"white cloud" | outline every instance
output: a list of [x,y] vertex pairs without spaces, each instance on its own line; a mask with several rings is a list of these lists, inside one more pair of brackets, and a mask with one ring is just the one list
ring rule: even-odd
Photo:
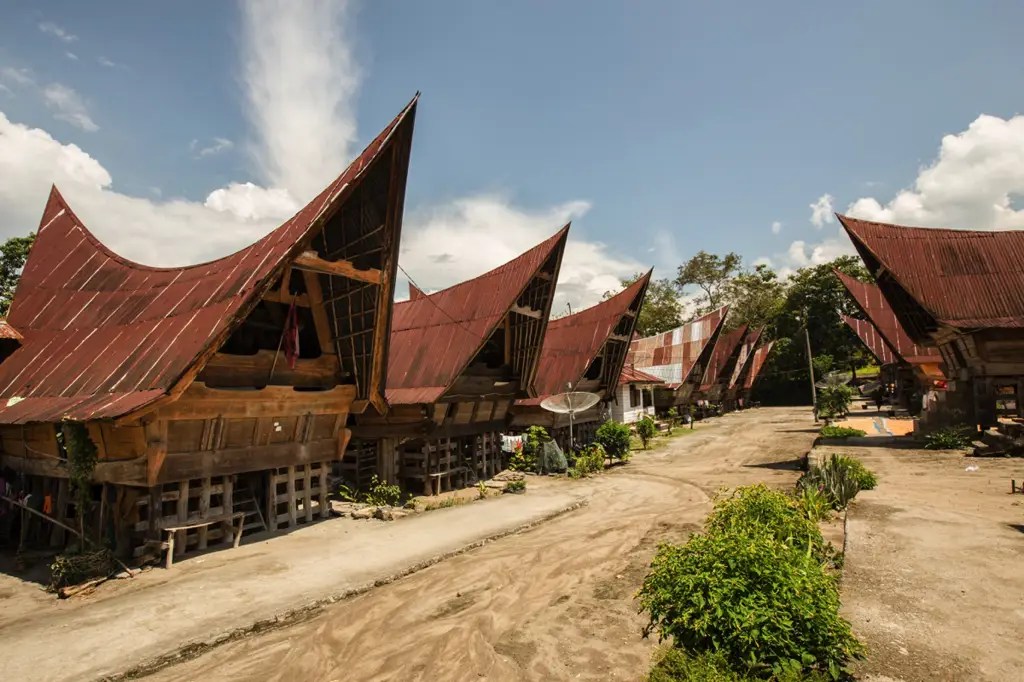
[[995,116],[981,115],[963,132],[946,136],[942,139],[937,158],[929,166],[922,168],[912,186],[899,192],[886,204],[874,198],[861,198],[851,204],[847,211],[852,216],[883,222],[931,227],[947,227],[986,230],[1024,229],[1024,210],[1014,207],[1014,198],[1024,195],[1024,115],[1003,119]]
[[779,234],[782,228],[782,223],[778,221],[774,221],[771,225],[771,230],[773,234]]
[[752,262],[754,266],[764,265],[768,267],[772,267],[773,263],[772,259],[767,257],[759,257]]
[[55,110],[54,118],[65,121],[76,127],[88,132],[94,132],[100,129],[89,115],[85,104],[76,91],[69,87],[54,82],[43,89],[43,98],[48,107]]
[[34,86],[35,82],[29,69],[19,69],[12,67],[5,67],[0,70],[0,78],[20,86]]
[[813,203],[808,206],[811,208],[812,213],[810,221],[815,227],[820,229],[826,224],[830,224],[834,222],[833,207],[834,198],[829,194],[824,194]]
[[[403,229],[400,263],[413,279],[428,291],[438,290],[479,275],[516,257],[529,248],[549,237],[567,222],[580,218],[591,208],[586,201],[572,201],[540,211],[525,211],[512,207],[501,197],[479,196],[411,212],[406,217]],[[569,301],[575,310],[598,302],[606,291],[619,289],[620,279],[646,268],[631,259],[610,254],[604,244],[579,239],[580,226],[571,229],[562,265],[553,309],[562,310]]]
[[97,63],[105,67],[110,68],[114,68],[120,66],[119,64],[105,57],[101,56],[97,58]]
[[78,61],[79,57],[74,53],[68,51],[65,53],[68,58],[73,61]]
[[[210,145],[199,149],[198,154],[201,157],[215,155],[225,151],[229,151],[234,147],[234,143],[229,139],[219,137],[215,137]],[[190,145],[190,149],[194,150],[198,144],[198,140],[193,140]]]
[[213,191],[206,199],[205,206],[219,212],[227,212],[247,220],[257,220],[267,218],[273,218],[283,221],[295,213],[300,206],[285,189],[267,189],[248,183],[232,183],[227,187]]
[[77,36],[73,35],[61,27],[51,22],[44,22],[37,25],[39,30],[44,33],[52,35],[65,42],[73,42],[77,40]]

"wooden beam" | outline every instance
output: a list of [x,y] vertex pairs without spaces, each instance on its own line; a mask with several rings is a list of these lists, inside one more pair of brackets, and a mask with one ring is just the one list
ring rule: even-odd
[[283,358],[279,357],[275,366],[274,361],[275,351],[263,349],[252,355],[237,355],[221,353],[216,353],[200,374],[197,380],[212,386],[226,387],[247,386],[266,386],[271,366],[274,366],[273,384],[305,387],[320,387],[329,388],[337,385],[340,372],[340,365],[337,356],[332,354],[325,354],[313,359],[297,359],[294,371]]
[[297,391],[289,386],[269,386],[261,390],[247,391],[222,390],[209,388],[201,382],[194,382],[179,400],[160,408],[155,416],[159,419],[204,419],[216,416],[222,417],[249,418],[298,416],[306,414],[347,414],[355,398],[355,388],[350,385],[338,386],[330,390],[318,391]]
[[536,319],[540,319],[542,316],[542,312],[528,307],[523,307],[515,304],[509,309],[513,312]]
[[[103,482],[124,485],[146,485],[147,475],[147,460],[144,456],[129,460],[108,460],[98,461],[94,470],[93,480],[98,483]],[[5,454],[0,454],[0,467],[9,467],[15,471],[33,475],[68,479],[68,469],[62,462],[48,458],[28,458]]]
[[307,294],[292,295],[284,293],[279,290],[275,290],[269,292],[262,297],[264,301],[279,303],[288,305],[294,302],[296,306],[303,307],[309,307],[309,300]]
[[612,334],[609,336],[609,340],[623,342],[627,343],[630,341],[629,337],[622,335]]
[[379,285],[381,281],[381,271],[376,269],[359,270],[351,262],[342,260],[336,261],[328,261],[321,259],[314,251],[306,251],[297,257],[293,264],[295,268],[308,272],[344,277],[353,280]]
[[[168,455],[157,482],[169,482],[263,470],[309,463],[335,460],[338,456],[338,439],[327,439],[306,443],[283,443],[235,448],[213,451],[178,453]],[[231,502],[226,499],[226,488],[224,506],[230,508]]]
[[332,335],[330,329],[330,323],[323,300],[322,290],[318,273],[304,270],[303,274],[318,339],[322,354],[336,355],[336,347],[332,340]]

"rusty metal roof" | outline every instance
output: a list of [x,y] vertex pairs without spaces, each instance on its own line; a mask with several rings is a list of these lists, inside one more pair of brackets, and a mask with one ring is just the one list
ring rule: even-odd
[[671,387],[676,387],[687,381],[695,365],[708,344],[719,330],[728,311],[728,305],[689,322],[678,328],[649,337],[634,339],[631,343],[627,364],[642,370],[663,380]]
[[634,383],[637,384],[662,384],[666,383],[657,377],[634,368],[627,365],[623,367],[618,383],[622,385]]
[[54,187],[51,193],[7,318],[24,336],[23,345],[0,365],[0,423],[51,422],[65,417],[79,421],[124,416],[188,385],[190,368],[204,364],[252,309],[285,268],[300,253],[323,219],[343,203],[399,131],[410,140],[418,94],[336,180],[287,222],[253,244],[229,256],[204,264],[173,268],[156,268],[135,263],[113,253],[88,231]]
[[7,320],[0,320],[0,339],[7,339],[21,342],[23,339],[22,335],[12,326],[5,321]]
[[[977,231],[907,227],[873,222],[837,215],[869,269],[878,278],[880,265],[912,299],[939,324],[957,328],[1024,328],[1024,231]],[[905,320],[906,329],[923,341],[924,333],[918,335]],[[890,292],[882,288],[892,304]]]
[[[517,404],[538,404],[543,398],[566,391],[566,384],[577,385],[608,340],[625,319],[629,328],[621,334],[628,339],[632,336],[652,271],[649,272],[618,294],[594,306],[571,315],[549,321],[545,335],[535,385],[539,397],[521,401]],[[615,364],[602,374],[608,378],[600,392],[606,398],[612,397],[616,384],[616,379],[625,363],[626,353],[608,359]]]
[[893,354],[906,363],[913,364],[935,363],[943,361],[937,348],[915,344],[897,318],[893,310],[877,285],[863,282],[837,270],[833,271],[854,299],[858,307],[867,319],[876,329]]
[[775,342],[774,340],[761,346],[755,350],[751,362],[751,368],[747,375],[744,385],[744,389],[751,389],[758,378],[764,366],[773,346]]
[[748,325],[744,324],[736,329],[719,337],[707,367],[700,389],[705,392],[725,377],[720,374],[728,373],[730,380],[732,373],[731,365],[736,362]]
[[728,386],[731,389],[735,388],[748,366],[748,361],[751,359],[753,351],[765,328],[762,327],[751,331],[747,334],[740,348],[739,354],[730,379]]
[[[554,257],[560,262],[569,229],[568,224],[553,236],[508,263],[475,278],[429,295],[422,295],[394,305],[386,396],[390,405],[432,403],[440,398],[472,360],[547,261]],[[548,316],[551,300],[549,296],[543,314]]]
[[409,300],[415,300],[424,296],[424,292],[417,287],[411,282],[409,282]]
[[896,363],[896,358],[876,328],[871,322],[850,317],[845,315],[841,315],[843,320],[858,336],[876,359],[880,365],[887,365]]

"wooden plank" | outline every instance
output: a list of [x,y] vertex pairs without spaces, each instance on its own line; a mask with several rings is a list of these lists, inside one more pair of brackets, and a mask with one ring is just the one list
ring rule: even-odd
[[290,464],[287,468],[287,487],[288,527],[291,528],[297,524],[297,515],[295,493],[295,466]]
[[[178,483],[179,493],[179,497],[177,503],[177,517],[180,523],[184,523],[188,518],[189,481],[185,480]],[[175,534],[176,552],[179,554],[183,554],[186,548],[186,530],[180,530]]]
[[[199,514],[200,518],[205,518],[209,516],[210,499],[212,491],[211,488],[211,477],[206,477],[202,479],[199,506]],[[198,549],[202,550],[207,548],[209,526],[204,526],[198,529]]]
[[302,272],[310,301],[310,308],[313,318],[321,353],[327,355],[336,355],[337,351],[330,328],[330,322],[323,299],[323,295],[318,273],[308,272]]
[[248,418],[298,416],[304,414],[328,414],[347,413],[355,397],[355,386],[345,385],[322,391],[297,391],[289,386],[268,386],[260,390],[246,391],[221,390],[210,388],[196,381],[179,400],[160,409],[157,416],[161,419],[194,419],[215,416],[230,418]]
[[[233,490],[234,484],[234,475],[226,475],[223,482],[224,490],[222,494],[222,514],[234,514]],[[233,539],[236,547],[238,538],[231,538],[234,531],[233,525],[230,521],[226,521],[221,524],[224,540]]]
[[278,531],[277,506],[277,478],[276,469],[268,472],[267,498],[266,502],[267,508],[267,516],[268,529],[272,532]]
[[97,422],[88,422],[86,425],[88,435],[95,445],[97,449],[97,459],[103,460],[108,457],[102,431],[101,424]]
[[304,478],[303,503],[306,523],[310,523],[313,517],[312,512],[312,499],[313,495],[312,486],[313,485],[312,478],[311,463],[304,464]]
[[275,366],[274,361],[275,351],[264,349],[252,355],[237,355],[222,353],[217,353],[196,380],[201,381],[211,387],[224,387],[265,386],[268,382],[271,366],[275,367],[272,380],[275,385],[285,385],[305,387],[331,387],[337,384],[340,373],[340,366],[337,356],[333,354],[324,354],[317,358],[300,358],[296,360],[295,368],[291,369],[283,357],[279,357]]
[[148,422],[144,427],[147,441],[147,468],[146,479],[149,486],[155,485],[166,458],[168,445],[168,421],[161,419]]
[[262,470],[314,461],[320,461],[340,458],[341,437],[337,438],[305,443],[285,443],[224,449],[223,450],[175,454],[169,457],[160,473],[160,482],[167,482],[190,478],[199,478]]
[[351,262],[343,260],[333,261],[327,261],[320,258],[315,251],[306,251],[299,255],[293,263],[294,267],[304,272],[338,276],[366,283],[379,285],[381,281],[381,271],[376,269],[359,270]]
[[299,307],[309,307],[309,301],[306,294],[292,295],[283,293],[279,290],[275,290],[269,292],[262,297],[264,301],[279,303],[286,305],[293,303]]
[[541,319],[543,314],[542,311],[537,310],[527,307],[514,304],[510,309],[510,311],[516,313],[535,319]]
[[319,463],[318,482],[319,508],[321,518],[325,519],[329,517],[330,513],[330,504],[328,498],[328,473],[330,468],[326,462]]

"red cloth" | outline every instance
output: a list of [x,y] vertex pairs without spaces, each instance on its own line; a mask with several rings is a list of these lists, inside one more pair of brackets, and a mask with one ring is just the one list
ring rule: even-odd
[[299,356],[299,333],[297,315],[297,310],[294,302],[292,302],[289,308],[286,320],[284,332],[284,350],[290,369],[294,370],[296,362]]

